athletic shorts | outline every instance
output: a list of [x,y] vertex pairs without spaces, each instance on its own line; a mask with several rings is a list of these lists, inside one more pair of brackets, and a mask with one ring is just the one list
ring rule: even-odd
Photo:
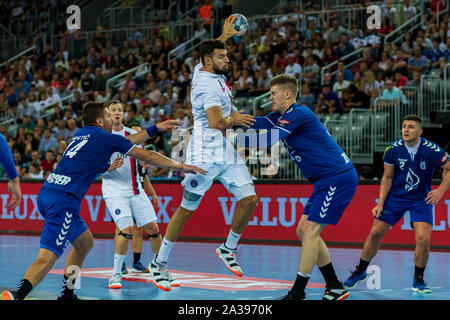
[[414,222],[425,222],[433,225],[433,220],[432,205],[428,205],[424,200],[416,201],[403,201],[387,199],[383,207],[383,210],[380,215],[377,219],[382,221],[393,226],[403,217],[406,211],[410,211],[410,220],[411,224]]
[[151,222],[156,222],[157,220],[156,214],[153,206],[148,196],[144,193],[140,193],[140,194],[132,196],[125,197],[121,196],[115,196],[104,199],[109,212],[112,218],[116,224],[121,219],[125,217],[129,217],[133,218],[137,226],[141,227]]
[[322,178],[314,183],[314,189],[303,211],[303,215],[308,215],[308,220],[316,222],[322,225],[330,224],[335,225],[337,224],[346,208],[354,196],[358,183],[358,176],[356,171],[353,167],[351,170],[344,172],[328,178]]
[[45,220],[41,236],[40,247],[50,250],[59,257],[64,251],[68,245],[74,241],[84,232],[89,229],[80,215],[80,210],[81,202],[75,195],[51,188],[42,187],[37,198],[38,210]]
[[[229,192],[233,194],[235,193],[234,189],[249,184],[253,185],[253,181],[245,164],[208,163],[195,163],[191,164],[208,171],[207,175],[198,174],[200,173],[192,174],[190,173],[186,174],[181,184],[186,191],[202,196],[209,190],[215,178],[219,180]],[[238,201],[241,200],[239,196],[236,196]]]

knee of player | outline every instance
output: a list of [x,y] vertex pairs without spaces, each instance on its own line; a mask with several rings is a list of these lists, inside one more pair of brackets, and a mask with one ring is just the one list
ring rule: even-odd
[[128,226],[130,227],[126,227],[122,229],[119,233],[120,236],[120,233],[132,236],[132,235],[134,231],[134,227],[132,226]]
[[258,200],[257,196],[255,195],[251,195],[244,198],[239,201],[239,205],[243,206],[244,207],[249,209],[253,209],[257,206]]
[[154,235],[159,234],[159,228],[157,223],[156,222],[152,222],[144,226],[144,231],[150,236]]
[[419,234],[415,236],[416,240],[416,244],[421,245],[426,245],[426,246],[430,244],[430,235],[428,234]]
[[185,220],[186,220],[190,218],[194,213],[196,211],[191,210],[181,207],[180,206],[179,215]]
[[372,228],[369,235],[370,235],[370,237],[377,239],[381,239],[384,235],[384,231],[377,228]]

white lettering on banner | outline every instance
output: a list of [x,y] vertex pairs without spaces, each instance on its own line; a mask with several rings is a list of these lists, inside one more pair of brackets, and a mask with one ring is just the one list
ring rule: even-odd
[[95,209],[93,208],[92,201],[94,197],[95,196],[87,195],[85,198],[88,204],[89,211],[91,219],[92,222],[96,222],[101,202],[103,198],[101,195],[96,195],[95,198],[96,200]]
[[39,195],[33,194],[28,196],[31,200],[33,205],[33,210],[30,215],[28,219],[29,220],[45,220],[39,212],[37,202],[37,196]]
[[169,223],[170,219],[166,209],[169,203],[172,199],[172,196],[166,196],[162,197],[158,196],[159,202],[159,210],[157,214],[157,222],[161,223],[161,215],[163,216],[162,223]]
[[294,225],[296,221],[296,208],[297,198],[289,198],[289,200],[291,204],[291,216],[289,221],[286,220],[285,205],[287,198],[278,197],[277,200],[279,208],[279,216],[280,224],[285,227],[290,227]]
[[445,231],[446,229],[446,225],[445,220],[440,220],[439,225],[436,224],[435,206],[433,204],[432,208],[433,220],[433,225],[432,230],[437,231]]
[[450,200],[445,200],[445,204],[447,205],[447,220],[448,226],[450,229]]
[[220,202],[226,225],[231,225],[232,218],[236,207],[237,200],[235,197],[231,197],[231,202],[232,200],[231,206],[229,211],[227,206],[228,198],[229,197],[218,197],[219,202]]
[[9,194],[1,194],[2,202],[2,214],[1,218],[4,219],[12,219],[14,218],[13,215],[12,211],[11,211],[5,207],[10,196]]
[[260,223],[261,226],[277,226],[277,219],[275,216],[272,221],[269,221],[269,212],[268,205],[271,201],[271,198],[269,197],[262,197],[258,199],[262,202],[262,219]]
[[23,210],[23,214],[20,213],[20,205],[15,208],[15,214],[16,218],[20,220],[24,220],[26,217],[28,212],[27,207],[28,197],[30,196],[26,195],[24,195],[22,196]]
[[106,222],[111,222],[112,220],[112,218],[108,209],[106,205],[105,206],[105,216],[103,221]]

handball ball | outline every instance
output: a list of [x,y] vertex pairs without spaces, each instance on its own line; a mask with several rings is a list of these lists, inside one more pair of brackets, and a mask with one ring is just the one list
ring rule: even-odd
[[238,35],[238,36],[242,36],[247,31],[248,27],[248,22],[245,16],[239,13],[237,13],[233,15],[237,16],[237,18],[235,20],[233,25],[235,30],[237,31],[241,31],[243,33],[239,34]]

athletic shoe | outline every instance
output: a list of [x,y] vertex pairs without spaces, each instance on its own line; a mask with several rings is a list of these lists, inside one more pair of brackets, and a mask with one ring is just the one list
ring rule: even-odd
[[299,296],[293,294],[292,291],[289,291],[288,294],[280,299],[279,300],[289,301],[293,301],[306,300],[304,292],[303,295]]
[[166,291],[170,291],[171,289],[170,279],[170,275],[166,268],[167,263],[157,263],[156,260],[156,256],[150,263],[148,267],[149,270],[152,275],[153,281],[156,287],[157,287],[162,290]]
[[110,289],[121,289],[122,287],[121,282],[121,278],[122,280],[121,274],[117,273],[113,275],[109,281],[108,285]]
[[69,301],[82,300],[78,298],[77,295],[76,295],[72,293],[73,294],[61,296],[58,296],[57,300],[64,301]]
[[148,273],[149,272],[147,268],[140,262],[142,261],[138,261],[138,262],[132,265],[132,268],[134,272],[144,273]]
[[357,266],[355,270],[356,271],[351,272],[351,274],[349,278],[343,283],[344,288],[348,290],[354,288],[358,283],[366,280],[367,278],[367,274],[366,270],[362,270],[360,271]]
[[414,276],[413,284],[412,286],[412,290],[419,293],[431,293],[432,291],[426,284],[423,279],[423,275],[417,276],[419,277]]
[[10,290],[12,291],[3,291],[1,294],[1,300],[16,300],[16,295],[17,293],[18,292]]
[[168,276],[171,287],[177,287],[181,286],[181,282],[177,279],[173,277],[171,273],[168,270],[167,272]]
[[351,294],[346,290],[345,290],[343,286],[339,282],[340,288],[326,288],[325,293],[322,299],[323,300],[344,300]]
[[231,272],[240,277],[244,276],[243,275],[243,272],[237,261],[236,252],[237,254],[237,249],[229,249],[224,245],[226,244],[223,244],[215,250],[216,255],[224,262],[226,266]]
[[126,266],[125,261],[124,261],[121,268],[121,274],[128,274],[128,272]]

